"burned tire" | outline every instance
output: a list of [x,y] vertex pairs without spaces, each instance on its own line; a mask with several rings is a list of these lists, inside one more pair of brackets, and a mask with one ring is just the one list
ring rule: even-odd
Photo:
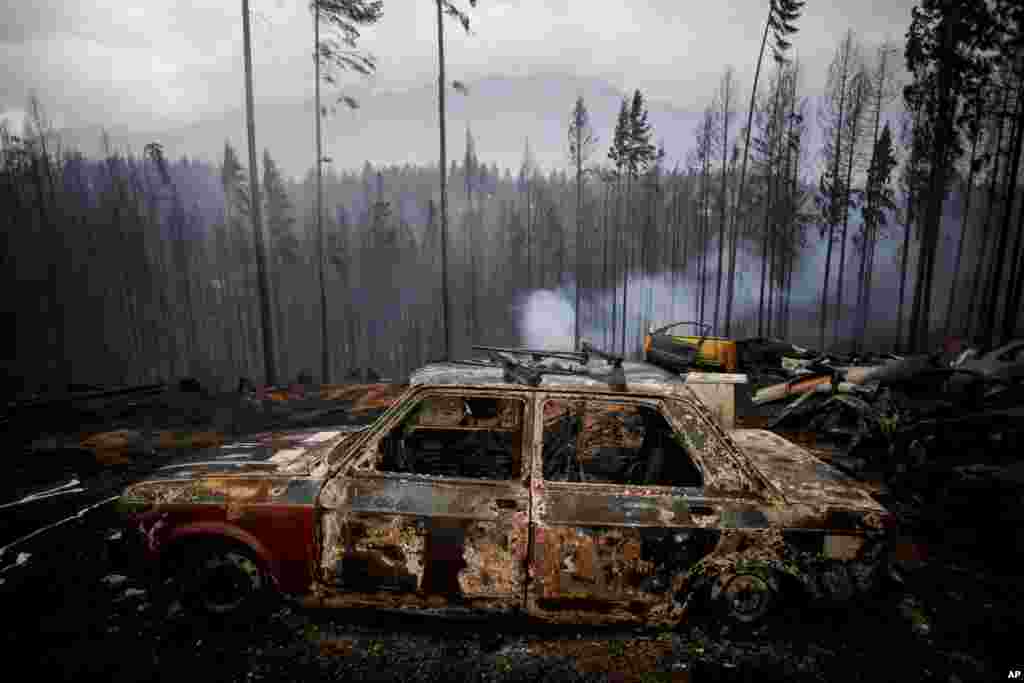
[[222,616],[257,613],[267,607],[272,593],[268,574],[252,551],[237,542],[216,540],[203,540],[184,546],[181,555],[181,564],[175,577],[183,606],[194,613],[216,616]]
[[763,578],[755,574],[743,573],[726,578],[714,593],[714,609],[719,620],[738,625],[748,626],[760,623],[773,609],[778,601],[777,591]]

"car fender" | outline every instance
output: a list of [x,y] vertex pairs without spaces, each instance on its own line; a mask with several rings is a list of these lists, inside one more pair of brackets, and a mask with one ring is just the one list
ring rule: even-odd
[[168,549],[201,537],[229,539],[245,546],[253,552],[266,570],[272,583],[279,588],[279,579],[280,569],[279,564],[274,556],[266,546],[259,539],[249,532],[236,526],[221,522],[206,521],[193,523],[174,528],[170,533],[164,543],[164,553]]

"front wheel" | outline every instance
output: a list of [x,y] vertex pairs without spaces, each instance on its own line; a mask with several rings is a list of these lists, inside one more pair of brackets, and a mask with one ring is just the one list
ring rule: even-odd
[[211,615],[226,615],[254,611],[268,598],[269,588],[268,576],[253,553],[243,546],[232,542],[204,541],[185,549],[183,566],[178,578],[184,605],[193,611]]

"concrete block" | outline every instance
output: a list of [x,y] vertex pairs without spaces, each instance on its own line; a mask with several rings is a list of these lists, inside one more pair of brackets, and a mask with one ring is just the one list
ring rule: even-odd
[[708,408],[725,430],[735,429],[735,385],[748,382],[746,374],[706,373],[695,373],[691,372],[680,375],[686,384]]

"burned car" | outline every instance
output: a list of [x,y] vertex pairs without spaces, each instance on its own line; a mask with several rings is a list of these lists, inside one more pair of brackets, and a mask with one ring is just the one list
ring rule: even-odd
[[585,353],[546,357],[505,350],[484,361],[434,363],[412,373],[408,384],[377,395],[379,416],[363,425],[304,431],[263,444],[256,440],[164,468],[124,490],[119,502],[143,563],[161,583],[170,578],[190,607],[224,613],[256,605],[268,591],[296,595],[303,605],[520,613],[549,622],[675,624],[699,604],[727,619],[748,623],[761,619],[778,600],[797,596],[842,600],[872,589],[884,577],[894,517],[857,483],[788,441],[763,430],[724,431],[679,377],[650,364]]

